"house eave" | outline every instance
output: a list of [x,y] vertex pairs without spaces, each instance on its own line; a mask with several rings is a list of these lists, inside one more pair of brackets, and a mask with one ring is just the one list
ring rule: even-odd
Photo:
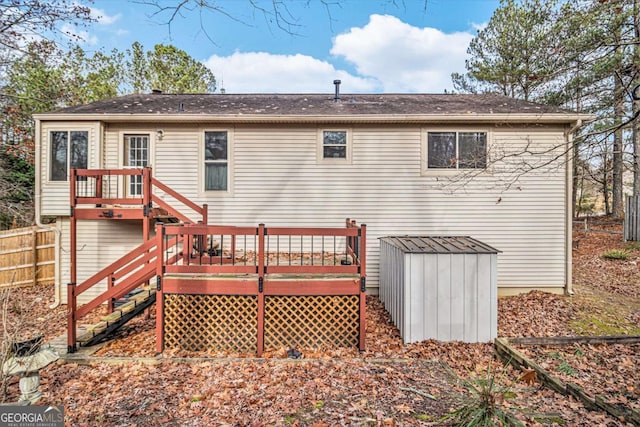
[[139,122],[158,123],[200,123],[205,122],[261,124],[273,123],[278,124],[346,123],[355,124],[412,124],[435,123],[516,123],[543,124],[570,124],[582,120],[593,120],[591,115],[573,113],[569,114],[557,113],[531,114],[512,113],[506,114],[479,114],[475,113],[463,114],[369,115],[255,115],[179,114],[73,114],[46,113],[33,115],[37,121],[98,121],[108,123]]

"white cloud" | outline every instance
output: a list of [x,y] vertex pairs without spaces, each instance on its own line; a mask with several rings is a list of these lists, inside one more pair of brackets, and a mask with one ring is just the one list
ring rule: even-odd
[[121,19],[122,15],[119,13],[111,16],[107,14],[104,10],[97,8],[90,8],[91,12],[91,17],[97,21],[97,23],[104,25],[110,25]]
[[333,79],[341,79],[345,93],[370,92],[379,91],[379,84],[375,79],[359,77],[342,70],[338,70],[331,64],[306,55],[278,55],[262,52],[253,52],[243,53],[237,52],[229,56],[224,57],[213,55],[204,62],[213,72],[218,82],[218,87],[223,87],[229,93],[332,93],[334,89]]
[[98,42],[98,38],[94,35],[89,35],[88,31],[80,30],[75,26],[68,24],[64,24],[61,28],[62,33],[70,40],[77,42],[81,42],[88,45],[96,45]]
[[451,72],[465,72],[464,65],[467,55],[466,50],[474,35],[467,32],[447,34],[435,28],[421,28],[409,25],[392,16],[384,15],[371,15],[369,23],[360,28],[354,28],[334,38],[331,53],[334,59],[341,58],[354,65],[356,74],[338,68],[329,61],[317,59],[307,55],[279,55],[262,52],[237,52],[229,56],[212,56],[203,62],[212,70],[218,81],[218,87],[224,87],[228,93],[317,93],[332,92],[334,79],[341,79],[343,93],[383,92],[390,93],[410,93],[414,92],[441,93],[446,89],[452,89]]
[[485,29],[488,25],[488,22],[485,22],[481,23],[471,23],[471,27],[477,31],[481,31]]
[[336,36],[331,51],[332,55],[341,56],[354,65],[361,76],[381,81],[383,92],[424,92],[439,93],[452,87],[450,76],[451,72],[464,72],[464,62],[467,57],[466,49],[474,35],[464,32],[448,34],[434,28],[420,28],[409,25],[392,16],[386,15],[371,15],[369,23],[361,28],[352,28],[347,32]]

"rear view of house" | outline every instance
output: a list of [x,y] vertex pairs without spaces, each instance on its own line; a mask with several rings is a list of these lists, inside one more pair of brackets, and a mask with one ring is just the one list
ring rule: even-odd
[[[334,95],[314,94],[277,95],[187,94],[150,94],[130,95],[37,115],[37,215],[54,217],[60,234],[56,278],[60,299],[66,302],[66,285],[71,279],[71,241],[75,239],[75,281],[81,282],[153,236],[155,223],[165,221],[158,212],[169,212],[175,200],[168,189],[206,210],[185,215],[189,221],[243,227],[265,224],[274,227],[340,227],[348,217],[367,224],[367,291],[378,292],[379,238],[397,235],[472,236],[501,251],[497,264],[499,292],[504,294],[539,289],[554,292],[568,292],[571,286],[571,160],[568,154],[572,132],[584,117],[572,112],[495,95],[362,94]],[[83,182],[92,185],[85,174],[71,174],[73,170],[106,170],[119,177],[100,218],[85,218],[74,225],[70,181],[81,191]],[[143,173],[131,175],[130,171],[143,169],[164,186],[155,200],[148,199],[148,209],[158,209],[149,220],[127,213],[117,201],[145,194]],[[107,289],[106,282],[83,294],[88,300]]]

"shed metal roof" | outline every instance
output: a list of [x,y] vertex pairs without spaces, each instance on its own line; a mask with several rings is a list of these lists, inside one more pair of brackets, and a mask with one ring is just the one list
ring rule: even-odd
[[500,252],[500,251],[480,241],[468,236],[389,236],[380,238],[380,240],[396,247],[406,253],[421,253],[444,254],[495,254]]

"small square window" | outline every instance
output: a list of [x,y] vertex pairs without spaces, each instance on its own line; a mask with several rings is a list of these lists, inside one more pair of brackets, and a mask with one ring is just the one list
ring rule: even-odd
[[323,131],[323,158],[328,159],[347,159],[347,131]]

